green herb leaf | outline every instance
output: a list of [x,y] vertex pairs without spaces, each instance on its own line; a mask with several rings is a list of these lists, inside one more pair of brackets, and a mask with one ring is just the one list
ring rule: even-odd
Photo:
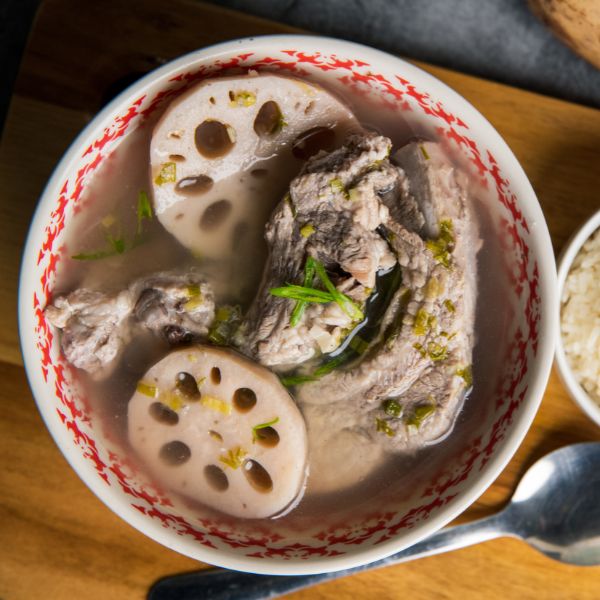
[[[315,271],[314,259],[309,255],[306,260],[304,270],[305,270],[303,286],[305,287],[312,287]],[[298,300],[293,308],[290,320],[290,326],[293,328],[297,326],[301,319],[305,309],[307,302],[303,300]]]
[[152,219],[153,215],[152,207],[147,194],[144,190],[140,190],[138,195],[137,210],[137,224],[135,237],[138,238],[142,234],[143,228],[143,221],[146,219]]
[[291,387],[305,383],[319,380],[317,379],[319,378],[311,375],[293,375],[295,376],[281,377],[280,379],[281,383],[286,387]]
[[413,426],[419,429],[423,422],[428,418],[435,412],[436,408],[434,404],[423,404],[415,408],[411,416],[406,419],[406,424],[409,426]]
[[301,300],[306,302],[325,303],[332,302],[334,299],[333,294],[312,288],[292,284],[288,284],[284,287],[274,288],[269,289],[270,294],[279,297],[296,300]]
[[107,241],[112,247],[115,254],[121,254],[125,252],[126,246],[125,239],[122,237],[116,237],[116,238],[109,234],[107,234]]
[[241,310],[239,306],[230,306],[226,305],[218,308],[215,315],[215,318],[209,329],[207,338],[212,344],[222,346],[227,345],[235,333],[241,322]]
[[435,260],[446,268],[450,268],[451,264],[451,253],[454,248],[454,242],[453,225],[451,220],[442,220],[439,224],[440,233],[436,240],[429,240],[426,242],[426,246],[432,253]]
[[395,399],[389,398],[382,403],[382,409],[384,410],[385,414],[389,416],[394,418],[398,418],[402,415],[403,409],[402,405],[400,405]]
[[266,428],[271,426],[279,422],[279,417],[275,417],[273,420],[253,426],[252,429],[253,442],[257,441],[261,437],[259,431]]
[[467,387],[472,387],[473,383],[472,369],[470,365],[466,365],[464,368],[456,370],[456,375],[460,377],[464,380]]
[[315,269],[317,277],[321,280],[324,285],[333,298],[333,299],[353,321],[360,321],[364,319],[364,315],[360,309],[350,298],[338,291],[329,278],[322,263],[316,260],[315,261]]
[[253,92],[245,91],[238,91],[240,92],[230,93],[230,101],[229,105],[232,107],[250,107],[256,103],[256,96]]
[[454,304],[450,299],[446,299],[443,304],[449,312],[454,313],[456,309]]
[[392,437],[396,435],[396,433],[384,419],[376,418],[376,431],[384,433],[388,436]]
[[340,354],[319,367],[314,371],[313,376],[318,379],[327,374],[331,372],[345,362],[348,358],[346,355]]
[[176,162],[167,162],[162,165],[159,173],[154,180],[156,185],[161,186],[166,183],[174,183],[176,180]]
[[305,225],[300,228],[300,232],[301,236],[305,238],[309,238],[316,230],[314,226],[310,223],[306,223]]
[[343,195],[345,199],[349,199],[349,194],[344,185],[341,179],[337,178],[333,178],[329,183],[331,189],[333,193],[339,193]]
[[242,464],[243,460],[247,453],[247,452],[238,446],[232,449],[228,450],[226,454],[220,456],[219,461],[225,465],[233,469],[239,468]]

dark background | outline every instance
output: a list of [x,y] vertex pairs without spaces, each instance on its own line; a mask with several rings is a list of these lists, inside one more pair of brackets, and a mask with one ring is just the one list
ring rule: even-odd
[[[364,43],[397,54],[591,106],[600,107],[600,72],[563,45],[530,11],[525,0],[213,0],[213,3],[320,33]],[[0,90],[0,128],[4,120],[19,62],[39,0],[0,0],[0,63],[5,81]]]

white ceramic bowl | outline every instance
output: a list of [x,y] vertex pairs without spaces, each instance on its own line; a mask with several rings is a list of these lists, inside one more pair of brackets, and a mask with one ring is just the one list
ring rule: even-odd
[[565,246],[558,260],[558,280],[559,302],[557,309],[557,320],[559,331],[556,350],[556,364],[560,378],[573,399],[586,414],[600,426],[600,405],[592,399],[580,384],[573,373],[566,356],[560,332],[560,320],[561,300],[566,279],[568,275],[574,260],[584,244],[593,233],[600,228],[600,209],[576,231]]
[[[339,40],[307,36],[270,36],[228,42],[191,53],[161,67],[140,80],[107,105],[76,139],[57,167],[40,200],[26,243],[20,280],[19,321],[23,356],[32,391],[47,427],[70,464],[94,493],[125,521],[162,544],[199,560],[229,568],[260,573],[296,574],[332,571],[367,563],[399,551],[440,529],[477,499],[508,463],[528,430],[543,395],[553,357],[556,329],[556,275],[551,242],[540,207],[524,172],[506,144],[485,118],[458,94],[433,77],[405,61],[367,47]],[[344,502],[338,502],[336,515],[299,515],[290,521],[240,521],[207,511],[200,515],[190,512],[174,497],[162,492],[131,466],[120,445],[107,435],[78,387],[76,377],[61,356],[57,336],[44,318],[43,308],[52,296],[57,266],[65,257],[63,245],[77,206],[93,174],[124,137],[189,86],[205,77],[252,68],[305,77],[345,96],[369,93],[381,109],[418,118],[422,131],[438,134],[457,152],[490,193],[486,207],[505,265],[493,276],[506,281],[506,323],[495,323],[496,314],[489,315],[489,321],[496,324],[497,335],[479,341],[498,353],[497,368],[487,370],[474,382],[489,391],[489,399],[476,408],[472,404],[460,419],[470,424],[453,437],[448,455],[438,453],[439,469],[402,487],[391,482],[386,494],[345,512]],[[94,537],[94,524],[90,522],[88,536]],[[487,295],[502,292],[491,287]]]

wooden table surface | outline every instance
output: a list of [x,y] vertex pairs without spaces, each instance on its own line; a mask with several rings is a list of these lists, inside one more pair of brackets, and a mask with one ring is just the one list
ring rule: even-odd
[[[0,149],[0,414],[0,600],[144,598],[150,583],[167,574],[198,569],[199,563],[170,551],[131,528],[104,506],[73,473],[45,430],[27,385],[18,345],[16,303],[19,262],[30,217],[49,174],[70,141],[107,99],[132,79],[171,58],[217,41],[258,34],[292,31],[283,26],[188,0],[78,3],[74,0],[49,0],[42,3],[25,54]],[[426,65],[420,65],[461,93],[491,121],[515,152],[535,188],[546,216],[556,252],[584,219],[600,207],[600,112]],[[600,595],[600,568],[575,568],[551,561],[517,540],[501,539],[459,551],[340,580],[291,595],[297,599],[440,598],[597,599]],[[600,439],[600,430],[575,407],[553,372],[535,423],[513,460],[489,490],[458,520],[465,522],[494,512],[508,499],[525,468],[545,453],[568,443]]]

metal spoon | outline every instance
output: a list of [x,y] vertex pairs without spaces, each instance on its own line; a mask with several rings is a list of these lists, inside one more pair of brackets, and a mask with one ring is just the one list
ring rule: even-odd
[[508,536],[523,539],[531,546],[552,559],[575,565],[600,565],[600,443],[583,443],[565,447],[549,454],[535,463],[523,476],[509,504],[501,511],[489,517],[466,524],[444,529],[425,540],[387,558],[355,568],[336,572],[302,576],[282,576],[258,575],[219,569],[214,569],[167,577],[154,584],[149,593],[148,600],[199,600],[207,597],[213,600],[260,600],[274,598],[319,583],[362,571],[395,564],[460,548],[499,537]]

